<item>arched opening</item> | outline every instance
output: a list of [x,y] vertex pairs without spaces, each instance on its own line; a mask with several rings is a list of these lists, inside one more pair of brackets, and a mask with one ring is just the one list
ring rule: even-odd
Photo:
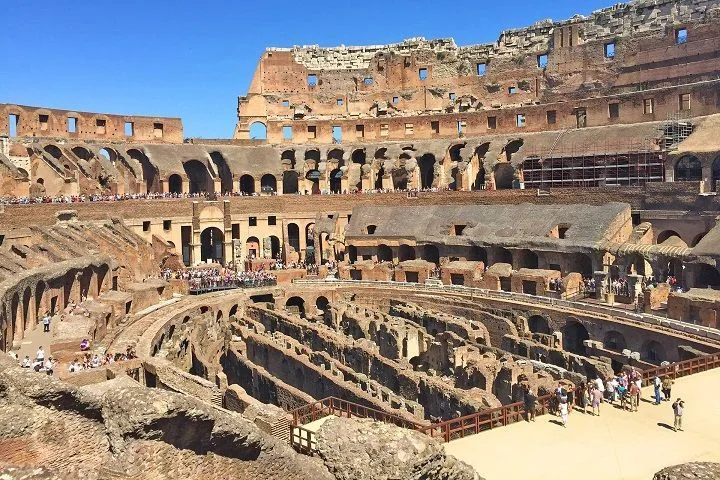
[[168,189],[169,193],[174,194],[182,194],[182,179],[180,175],[176,174],[172,174],[168,179]]
[[246,195],[250,195],[255,193],[255,180],[251,175],[245,174],[240,177],[239,182],[239,186],[240,192]]
[[307,172],[306,177],[307,180],[310,180],[311,184],[311,192],[313,195],[320,194],[320,188],[319,183],[321,175],[318,169],[314,169]]
[[432,187],[434,182],[435,174],[435,169],[436,159],[433,154],[423,154],[418,160],[418,164],[420,171],[420,185],[422,189],[427,189]]
[[398,252],[398,261],[416,260],[416,256],[414,247],[404,244],[400,244]]
[[281,165],[285,165],[290,167],[290,169],[295,169],[296,157],[294,150],[284,150],[281,155]]
[[262,122],[256,121],[251,124],[249,131],[250,139],[255,140],[267,140],[267,126]]
[[627,348],[627,344],[624,336],[620,333],[616,331],[612,330],[607,332],[604,337],[603,344],[605,349],[620,352]]
[[691,247],[695,247],[705,236],[708,232],[706,231],[700,233],[696,235],[688,246]]
[[237,314],[238,309],[238,305],[236,304],[229,310],[228,317],[235,317]]
[[392,173],[393,188],[396,190],[406,190],[408,183],[408,172],[404,167],[400,167],[393,170]]
[[219,152],[211,152],[210,156],[215,166],[221,181],[221,192],[226,193],[233,191],[233,182],[232,173],[223,155]]
[[260,245],[259,244],[259,240],[256,236],[252,236],[247,238],[246,243],[246,252],[247,258],[252,259],[258,258],[260,250],[259,249]]
[[518,139],[509,142],[504,148],[504,152],[506,157],[506,162],[510,163],[514,154],[517,153],[524,143],[524,140]]
[[280,239],[276,236],[272,235],[269,237],[270,243],[271,258],[276,259],[280,259],[281,249]]
[[572,353],[580,355],[585,355],[585,346],[583,342],[590,339],[589,333],[583,324],[574,320],[569,320],[562,330],[563,338],[563,349]]
[[60,148],[55,145],[50,144],[50,145],[45,145],[44,150],[48,153],[54,158],[59,160],[62,156],[62,152]]
[[675,166],[675,181],[697,181],[702,180],[702,166],[700,160],[693,156],[685,156],[678,160]]
[[198,160],[191,160],[183,163],[183,167],[187,175],[189,183],[189,193],[192,194],[207,192],[205,193],[214,193],[214,183],[206,165]]
[[324,296],[319,296],[316,300],[315,304],[317,309],[321,311],[325,312],[328,310],[330,301]]
[[377,248],[377,261],[393,262],[393,256],[392,249],[388,246],[384,244],[380,244]]
[[364,149],[357,149],[352,152],[351,159],[352,163],[361,165],[365,164],[366,160],[366,153]]
[[317,149],[311,149],[306,151],[304,156],[305,162],[305,169],[317,169],[320,162],[320,151]]
[[298,194],[298,173],[293,170],[287,170],[283,172],[283,194]]
[[720,186],[720,156],[713,161],[712,168],[712,189],[717,192]]
[[98,153],[101,156],[114,163],[117,159],[117,154],[114,150],[107,148],[101,148]]
[[223,247],[224,235],[220,229],[216,227],[208,227],[201,232],[200,241],[201,239],[201,261],[204,262],[209,261],[217,263],[224,264],[224,251]]
[[520,268],[537,269],[539,263],[538,259],[538,255],[530,250],[526,249],[521,249],[523,250],[518,250],[515,254],[517,259],[518,267]]
[[575,261],[572,271],[574,271],[581,274],[583,277],[588,278],[592,277],[593,272],[592,259],[588,255],[584,254],[576,254],[572,257]]
[[378,190],[382,190],[383,188],[383,177],[385,176],[385,172],[384,167],[382,167],[377,171],[377,175],[374,184],[374,189]]
[[339,149],[333,149],[328,152],[327,157],[328,162],[337,163],[337,167],[343,166],[344,162],[343,158],[344,154],[343,150]]
[[495,183],[496,189],[511,189],[512,187],[514,176],[514,170],[511,164],[507,163],[501,163],[497,164],[494,170]]
[[468,257],[469,261],[482,261],[486,266],[488,261],[487,255],[487,251],[485,248],[477,246],[471,246],[469,250]]
[[528,327],[530,332],[543,334],[550,335],[552,332],[550,328],[548,320],[544,316],[538,315],[532,315],[528,320]]
[[277,181],[275,176],[271,174],[266,174],[261,177],[261,193],[272,193],[276,192],[277,188]]
[[159,172],[158,168],[154,165],[144,153],[138,149],[131,149],[127,151],[128,156],[138,162],[141,166],[146,186],[146,192],[151,193],[159,191],[158,178]]
[[720,273],[717,268],[715,268],[708,264],[700,263],[692,266],[695,272],[695,287],[710,287],[715,288],[720,287]]
[[434,245],[427,244],[422,246],[422,259],[428,262],[433,263],[439,266],[440,260],[439,250],[438,247]]
[[289,246],[293,248],[296,252],[300,252],[300,241],[299,226],[294,223],[289,223],[287,229],[288,227],[288,242]]
[[485,178],[486,174],[484,166],[484,159],[490,147],[490,143],[486,142],[477,147],[475,151],[475,155],[477,159],[477,172],[475,178],[471,187],[473,190],[477,190],[484,189],[485,185]]
[[315,244],[314,231],[315,223],[309,223],[305,229],[306,247],[307,245],[305,262],[308,264],[315,264]]
[[347,247],[348,255],[350,263],[353,263],[357,261],[357,249],[354,245],[350,245]]
[[339,168],[333,169],[330,174],[330,189],[332,193],[341,193],[343,172]]
[[667,241],[672,238],[676,237],[678,239],[682,240],[680,234],[675,231],[671,230],[666,230],[659,233],[657,239],[657,244],[661,244]]
[[460,190],[460,188],[461,182],[458,182],[459,176],[459,169],[457,166],[453,166],[451,170],[450,175],[450,181],[448,185],[448,189],[455,191]]
[[658,364],[663,361],[667,359],[664,347],[658,342],[654,340],[648,340],[643,346],[641,350],[641,359],[642,359],[650,363]]
[[495,253],[494,257],[495,263],[504,263],[512,265],[513,263],[512,253],[507,249],[503,247],[498,247],[495,249]]
[[300,296],[294,296],[289,298],[286,302],[285,307],[289,312],[296,314],[302,317],[306,316],[305,315],[305,302]]
[[83,160],[88,161],[93,158],[93,154],[86,148],[81,146],[76,146],[71,149],[72,152],[79,158]]

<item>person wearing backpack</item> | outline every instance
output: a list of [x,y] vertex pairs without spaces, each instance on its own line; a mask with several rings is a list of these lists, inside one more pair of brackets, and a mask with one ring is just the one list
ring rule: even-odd
[[684,403],[679,397],[672,405],[673,410],[674,414],[674,423],[673,430],[677,432],[678,431],[683,431],[682,426],[682,418],[684,411]]
[[659,405],[661,402],[661,391],[662,381],[658,375],[657,374],[654,378],[653,383],[654,389],[655,405]]

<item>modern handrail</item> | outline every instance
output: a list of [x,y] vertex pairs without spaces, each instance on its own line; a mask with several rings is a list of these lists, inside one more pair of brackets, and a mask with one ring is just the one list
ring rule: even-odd
[[337,416],[349,418],[355,417],[364,418],[372,418],[376,420],[380,420],[386,423],[391,423],[404,428],[418,429],[424,426],[423,424],[406,419],[402,417],[336,397],[328,397],[300,407],[287,412],[293,416],[293,424],[297,426],[303,425],[332,414]]

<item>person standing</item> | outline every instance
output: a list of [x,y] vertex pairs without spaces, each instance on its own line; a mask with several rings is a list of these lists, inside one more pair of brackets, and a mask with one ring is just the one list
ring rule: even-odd
[[632,381],[629,386],[630,404],[630,409],[633,413],[638,411],[638,406],[640,399],[640,390],[637,385],[636,381]]
[[674,382],[673,381],[669,376],[665,375],[662,381],[662,392],[665,399],[665,401],[670,401],[671,397],[671,389]]
[[682,418],[684,411],[684,403],[679,397],[672,405],[673,410],[674,414],[674,424],[673,431],[683,431],[682,426]]
[[40,346],[37,351],[36,354],[36,361],[43,363],[44,363],[45,358],[45,354],[42,346]]
[[49,314],[50,313],[46,311],[43,317],[43,332],[50,332],[50,324],[51,318]]
[[536,404],[537,398],[533,393],[530,387],[528,386],[525,392],[524,399],[524,405],[526,413],[526,419],[529,423],[529,421],[535,421],[536,408]]
[[567,427],[568,415],[568,407],[569,409],[568,404],[567,402],[561,402],[559,406],[560,417],[561,417],[563,427]]
[[599,416],[600,414],[600,404],[602,400],[603,394],[598,388],[594,388],[591,393],[592,395],[592,410],[593,414]]
[[655,401],[655,405],[659,405],[661,402],[661,393],[662,381],[658,375],[657,374],[654,378],[653,382],[654,390]]

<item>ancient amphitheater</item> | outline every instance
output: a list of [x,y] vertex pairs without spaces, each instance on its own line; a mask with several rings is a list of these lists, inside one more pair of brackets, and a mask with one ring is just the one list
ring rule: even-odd
[[[269,48],[262,54],[247,95],[239,98],[237,123],[233,139],[184,138],[182,119],[93,113],[0,103],[0,461],[0,479],[473,479],[552,478],[567,461],[569,475],[591,465],[603,467],[601,479],[655,479],[720,478],[720,423],[715,413],[720,371],[720,199],[720,0],[638,0],[561,21],[546,21],[501,33],[496,43],[458,47],[452,39],[410,39],[390,46]],[[570,394],[570,406],[582,411],[582,386],[622,374],[639,375],[643,386],[638,414],[603,402],[601,418],[574,412],[565,430],[555,414],[558,384]],[[688,404],[684,433],[673,432],[671,405],[654,406],[654,378],[674,381],[672,397],[683,397]],[[537,421],[526,422],[529,390],[536,398]],[[56,364],[35,361],[40,347]]]

